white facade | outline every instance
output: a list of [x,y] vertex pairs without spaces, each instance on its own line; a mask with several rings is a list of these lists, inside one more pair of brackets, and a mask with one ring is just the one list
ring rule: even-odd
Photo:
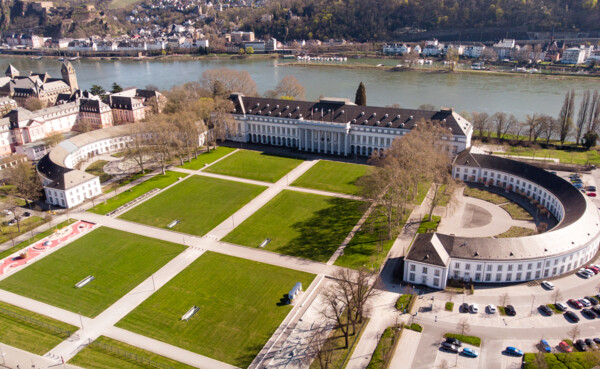
[[564,49],[560,62],[563,64],[580,64],[584,63],[585,59],[585,50],[578,48],[569,48],[565,50]]
[[99,177],[94,177],[80,184],[66,190],[56,189],[49,187],[44,187],[46,198],[46,203],[55,206],[59,206],[65,208],[71,208],[76,206],[91,198],[101,194],[101,190]]
[[406,45],[407,44],[399,44],[393,43],[395,44],[385,44],[383,47],[383,53],[386,54],[396,54],[403,55],[411,52],[411,47]]

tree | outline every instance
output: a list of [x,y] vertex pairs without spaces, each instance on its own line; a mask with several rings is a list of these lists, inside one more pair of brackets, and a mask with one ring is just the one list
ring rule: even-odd
[[583,137],[583,146],[588,150],[595,146],[596,146],[597,141],[599,136],[598,137],[598,133],[592,131],[586,132]]
[[211,141],[216,144],[216,140],[224,141],[229,137],[233,137],[237,135],[238,131],[237,129],[238,125],[233,117],[229,113],[233,108],[233,103],[228,99],[215,99],[215,107],[210,119],[209,126],[209,146]]
[[54,132],[44,138],[43,143],[48,147],[53,147],[55,146],[64,140],[64,135],[60,132]]
[[438,365],[437,365],[436,369],[448,369],[451,367],[446,359],[442,359]]
[[142,174],[146,168],[147,157],[150,153],[148,146],[148,141],[150,134],[149,130],[150,126],[145,126],[144,123],[135,123],[129,125],[129,141],[126,142],[125,158],[132,160],[136,163]]
[[334,354],[336,347],[334,337],[330,336],[330,330],[328,325],[324,325],[312,330],[312,333],[310,337],[305,358],[305,363],[308,368],[314,358],[317,361],[320,369],[328,369],[332,363]]
[[247,71],[242,71],[226,68],[220,68],[207,70],[203,73],[200,81],[202,86],[208,90],[213,92],[218,90],[215,86],[215,83],[219,83],[218,88],[220,90],[225,94],[229,94],[233,92],[243,93],[246,96],[257,96],[257,86]]
[[94,84],[93,84],[90,89],[89,92],[94,95],[101,97],[101,98],[106,95],[106,91],[105,90],[102,86]]
[[572,91],[567,92],[558,118],[559,124],[559,139],[562,145],[564,142],[570,134],[572,129],[573,124],[574,104],[575,93],[573,89]]
[[557,287],[552,294],[552,299],[554,300],[554,304],[555,304],[560,300],[563,298],[561,291]]
[[546,361],[545,355],[544,352],[540,352],[542,351],[535,353],[534,360],[535,368],[542,369],[548,369],[548,364]]
[[504,293],[499,296],[499,305],[502,306],[506,306],[510,301],[510,297],[508,293]]
[[246,51],[245,49],[246,54],[254,54],[254,48],[251,46],[246,47]]
[[123,89],[120,85],[115,82],[113,82],[111,89],[111,93],[118,93],[123,91]]
[[472,122],[474,131],[478,131],[479,140],[483,140],[483,135],[485,131],[489,131],[488,125],[489,123],[489,116],[486,112],[481,113],[475,112],[471,115],[473,115],[473,120]]
[[450,70],[453,71],[457,62],[458,62],[459,58],[458,50],[454,48],[448,48],[445,56],[445,60],[448,62]]
[[502,112],[498,112],[493,115],[491,119],[496,132],[496,136],[499,141],[502,141],[507,132],[510,130],[511,126],[515,123],[516,119],[513,115],[508,116],[507,114]]
[[555,134],[559,129],[559,124],[558,120],[550,116],[546,115],[542,115],[539,119],[542,121],[543,129],[543,134],[546,139],[546,144],[548,145],[550,141],[551,138],[555,136]]
[[30,111],[35,111],[40,110],[46,107],[48,105],[47,104],[38,98],[34,97],[28,97],[25,101],[23,105],[24,108]]
[[543,129],[541,125],[541,120],[539,119],[537,114],[530,115],[526,115],[525,125],[527,129],[528,135],[528,142],[531,143],[533,138],[533,142],[535,143]]
[[166,168],[167,164],[171,158],[172,152],[175,145],[175,133],[170,124],[165,118],[165,116],[155,116],[152,121],[146,123],[149,132],[147,141],[148,147],[148,151],[156,163],[160,164],[162,175],[166,174]]
[[590,131],[594,132],[598,131],[598,126],[600,122],[600,96],[598,90],[595,90],[590,104],[588,118],[587,129],[588,133]]
[[467,319],[468,318],[462,318],[457,324],[457,329],[460,333],[461,331],[461,335],[464,335],[470,331],[470,324]]
[[423,104],[418,107],[418,110],[431,111],[435,111],[436,109],[434,105],[430,104]]
[[367,102],[366,89],[362,81],[361,81],[357,89],[355,97],[355,104],[358,105],[366,106]]
[[267,91],[272,92],[270,97],[275,98],[290,98],[293,100],[305,100],[305,89],[294,76],[290,75],[284,77],[277,85],[274,91]]
[[7,173],[7,182],[10,184],[15,186],[14,195],[26,201],[26,206],[30,206],[30,201],[38,199],[41,194],[42,186],[39,178],[34,168],[26,161],[19,161],[17,164],[6,169]]
[[581,334],[581,330],[579,327],[579,325],[575,325],[567,332],[569,339],[570,337],[572,341],[575,342],[578,335],[579,336]]
[[576,144],[580,144],[580,141],[586,129],[586,124],[588,124],[588,114],[590,107],[590,90],[585,90],[583,96],[578,113],[578,118],[575,131],[576,137]]
[[246,50],[244,48],[240,48],[238,51],[238,54],[242,55],[246,53]]

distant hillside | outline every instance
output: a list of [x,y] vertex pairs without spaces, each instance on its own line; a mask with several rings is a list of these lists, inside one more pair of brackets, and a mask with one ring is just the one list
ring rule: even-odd
[[470,29],[479,30],[496,29],[500,30],[545,31],[600,31],[600,7],[597,0],[391,0],[283,0],[271,2],[267,7],[258,9],[229,9],[226,13],[231,21],[241,20],[246,30],[252,30],[259,35],[271,35],[283,40],[300,39],[321,39],[342,38],[360,41],[378,41],[393,40],[416,32]]

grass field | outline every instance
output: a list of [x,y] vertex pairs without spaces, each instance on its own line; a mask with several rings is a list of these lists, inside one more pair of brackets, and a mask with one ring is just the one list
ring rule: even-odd
[[14,246],[1,252],[0,253],[0,259],[3,259],[8,256],[38,241],[51,234],[56,230],[60,229],[68,225],[73,224],[76,220],[70,219],[55,226],[50,229],[40,233],[37,235]]
[[[0,282],[0,288],[68,310],[92,317],[97,315],[144,280],[178,254],[184,250],[183,246],[107,228],[99,228],[69,244]],[[80,289],[74,288],[75,284],[89,275],[93,275],[96,279]]]
[[427,181],[423,182],[419,182],[417,186],[417,196],[414,198],[413,203],[415,205],[421,205],[423,201],[426,196],[429,189],[431,185],[431,183]]
[[176,369],[192,369],[193,367],[156,354],[101,335],[93,344],[88,345],[69,361],[69,363],[80,367],[92,369],[117,368],[122,369],[129,369],[148,368],[148,366],[126,356],[127,354],[136,355],[141,358],[151,360],[159,364],[163,364]]
[[[0,342],[41,356],[67,338],[67,334],[61,334],[48,328],[43,328],[42,325],[48,324],[61,330],[74,332],[79,328],[30,311],[19,308],[15,306],[0,302]],[[16,314],[20,317],[18,319],[12,314]],[[33,322],[30,320],[25,318],[34,318]]]
[[[284,297],[296,282],[302,282],[304,289],[308,288],[314,277],[313,275],[216,253],[206,252],[117,324],[118,326],[239,367],[247,367],[291,309],[290,305],[281,304]],[[179,320],[192,306],[199,306],[199,311],[188,321]]]
[[177,181],[179,177],[184,177],[187,175],[177,172],[167,171],[165,175],[159,174],[137,185],[126,191],[124,191],[109,199],[104,203],[99,204],[88,211],[103,215],[108,213],[129,202],[155,188],[161,189],[166,187]]
[[511,238],[528,236],[537,234],[537,230],[533,229],[521,227],[513,226],[510,229],[503,233],[495,236],[497,238]]
[[196,235],[203,235],[219,224],[244,205],[263,191],[265,187],[201,176],[193,176],[162,193],[161,193],[123,214],[119,218],[162,228],[166,228],[168,224],[175,220],[180,220],[179,224],[170,229]]
[[20,233],[17,225],[7,226],[2,226],[2,231],[0,235],[0,244],[12,239],[41,225],[46,222],[43,218],[36,216],[31,216],[20,221]]
[[235,150],[235,148],[225,147],[218,147],[208,152],[206,152],[199,155],[198,158],[195,158],[188,162],[178,167],[192,170],[197,170],[202,168],[206,164],[212,163],[217,160]]
[[100,181],[101,183],[106,181],[112,178],[112,175],[108,174],[104,172],[103,167],[109,162],[105,160],[99,160],[89,165],[85,170],[85,172],[89,173],[96,176],[100,177]]
[[511,202],[507,204],[501,205],[501,209],[502,208],[509,213],[512,218],[516,220],[533,220],[533,217],[529,212],[519,205]]
[[600,164],[600,153],[595,150],[584,151],[582,150],[570,150],[572,151],[562,150],[536,149],[514,146],[516,147],[508,147],[508,150],[504,153],[498,153],[501,154],[505,154],[519,156],[527,156],[541,159],[546,158],[558,158],[563,163],[584,164]]
[[589,351],[587,352],[557,353],[548,353],[543,354],[546,362],[544,366],[536,365],[535,354],[533,353],[526,353],[523,360],[524,364],[523,369],[542,369],[546,368],[559,369],[590,369],[596,367],[600,362],[595,351]]
[[329,161],[325,160],[321,160],[306,172],[291,185],[295,186],[318,189],[327,191],[354,195],[358,195],[361,189],[355,184],[359,178],[372,171],[373,167],[363,165]]
[[361,228],[354,236],[348,245],[345,247],[343,255],[339,256],[334,265],[357,269],[364,266],[374,270],[379,268],[385,259],[399,232],[406,221],[408,214],[401,220],[400,224],[392,233],[392,239],[386,241],[387,235],[387,222],[385,217],[379,213],[373,212],[361,227]]
[[224,241],[251,247],[257,247],[267,238],[272,239],[264,249],[280,253],[324,262],[329,259],[361,217],[361,202],[350,200],[290,191],[285,190],[241,224],[223,239]]
[[464,196],[472,197],[475,198],[490,202],[497,205],[509,202],[508,199],[500,195],[492,193],[491,192],[475,188],[465,187],[464,192]]
[[437,230],[438,225],[441,220],[440,216],[431,215],[431,220],[427,220],[429,219],[428,215],[425,215],[422,220],[420,225],[417,231],[417,233],[427,233],[431,230],[433,231]]
[[241,150],[219,162],[209,167],[204,171],[208,172],[269,182],[274,183],[302,162],[301,160],[275,156],[265,154],[255,151]]

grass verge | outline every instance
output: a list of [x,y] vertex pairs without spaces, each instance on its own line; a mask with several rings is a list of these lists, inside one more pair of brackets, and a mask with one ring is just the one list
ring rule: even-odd
[[509,202],[508,199],[500,195],[483,190],[469,187],[465,187],[463,194],[466,196],[475,198],[490,202],[497,205]]
[[384,369],[388,367],[393,356],[394,350],[401,336],[402,328],[393,326],[385,329],[374,351],[370,361],[366,369]]
[[24,248],[29,246],[42,239],[50,235],[57,230],[59,230],[77,221],[73,219],[68,220],[63,222],[45,231],[40,233],[35,236],[16,245],[4,251],[0,252],[0,259],[3,259],[8,256]]
[[545,362],[541,365],[536,359],[536,354],[532,353],[524,353],[523,364],[523,369],[543,369],[547,368],[558,369],[590,369],[596,367],[596,365],[600,364],[600,361],[597,357],[597,352],[573,352],[571,353],[552,353],[542,354]]
[[190,161],[183,164],[178,167],[192,170],[198,170],[202,168],[207,164],[209,164],[234,151],[236,148],[224,147],[218,147],[208,152],[205,152],[201,154],[196,158],[191,159]]
[[434,232],[436,231],[440,221],[441,221],[441,217],[433,215],[431,216],[431,220],[428,220],[428,215],[425,215],[417,231],[417,233],[425,233]]
[[404,327],[407,329],[409,329],[420,333],[421,332],[423,331],[423,327],[419,324],[415,323],[411,323],[413,324],[407,325]]
[[0,235],[0,244],[1,244],[29,231],[36,228],[42,224],[46,223],[46,219],[36,216],[31,216],[20,221],[20,231],[17,225],[6,226],[2,227],[2,232]]
[[416,295],[412,294],[402,294],[398,299],[395,306],[397,310],[402,311],[406,308],[407,313],[411,313],[412,307],[413,307],[416,300]]
[[463,342],[474,346],[479,347],[481,346],[481,340],[479,337],[473,336],[464,335],[460,334],[447,333],[442,337],[447,338],[454,338],[459,340]]
[[[349,346],[344,349],[344,339],[342,331],[338,328],[331,332],[329,338],[333,338],[333,342],[332,346],[336,348],[331,355],[331,359],[329,363],[329,368],[345,368],[363,334],[365,329],[369,322],[369,318],[366,318],[363,324],[358,327],[358,332],[349,336]],[[309,369],[321,369],[317,359],[311,363]]]
[[519,205],[511,202],[507,204],[501,205],[501,208],[508,212],[511,217],[516,220],[524,220],[528,221],[533,220],[533,217],[529,212]]
[[112,178],[112,175],[108,174],[104,172],[103,167],[109,162],[105,160],[99,160],[89,165],[85,170],[85,172],[99,177],[101,183],[102,183]]
[[534,229],[527,228],[515,226],[512,226],[505,232],[495,236],[495,238],[512,238],[528,236],[537,234],[537,231]]

